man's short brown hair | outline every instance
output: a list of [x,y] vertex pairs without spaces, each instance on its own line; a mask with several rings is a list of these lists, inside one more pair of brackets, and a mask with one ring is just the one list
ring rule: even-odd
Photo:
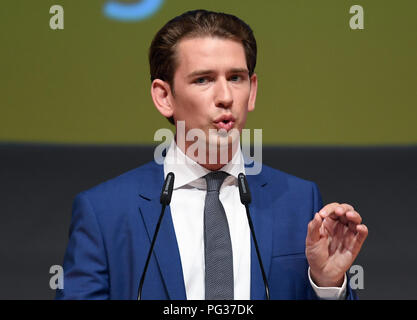
[[[175,58],[176,52],[175,50],[180,40],[186,38],[202,37],[209,36],[235,40],[242,43],[245,53],[246,61],[250,77],[253,73],[256,65],[257,51],[256,41],[252,30],[245,22],[233,15],[222,13],[203,10],[194,10],[186,12],[181,15],[174,18],[165,24],[156,34],[151,44],[149,51],[149,59],[151,80],[160,79],[167,82],[174,93],[174,86],[173,79],[178,63]],[[172,117],[168,119],[173,125],[175,123]]]

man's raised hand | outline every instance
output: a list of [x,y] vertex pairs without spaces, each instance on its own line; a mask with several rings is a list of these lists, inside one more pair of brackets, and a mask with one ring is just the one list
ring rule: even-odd
[[323,207],[314,217],[309,223],[306,241],[306,256],[310,266],[310,275],[317,286],[324,287],[341,287],[345,274],[352,264],[357,256],[368,234],[368,229],[362,222],[361,216],[354,209],[351,205],[347,204],[332,203]]

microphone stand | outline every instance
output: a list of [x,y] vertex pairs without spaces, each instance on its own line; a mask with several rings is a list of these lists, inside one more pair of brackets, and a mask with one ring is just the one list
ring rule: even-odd
[[245,205],[247,217],[251,233],[254,243],[257,255],[258,260],[260,267],[265,288],[266,300],[270,300],[269,288],[266,275],[264,269],[259,249],[255,234],[253,225],[249,209],[249,205],[251,201],[251,196],[248,184],[245,176],[242,172],[238,176],[238,181],[241,203]]
[[141,295],[145,277],[146,273],[150,260],[156,240],[160,227],[164,214],[166,206],[170,204],[174,184],[174,180],[175,176],[171,171],[167,176],[165,180],[164,184],[160,198],[160,202],[162,206],[161,212],[157,223],[155,231],[147,257],[142,275],[140,281],[138,291],[138,295],[137,300],[141,300],[142,296]]

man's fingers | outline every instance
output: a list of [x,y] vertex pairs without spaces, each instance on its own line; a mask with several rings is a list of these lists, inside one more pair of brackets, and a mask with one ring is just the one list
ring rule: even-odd
[[359,213],[355,211],[347,211],[346,213],[346,217],[349,222],[357,224],[361,224],[362,220],[362,219]]
[[368,235],[368,228],[363,224],[359,224],[361,225],[356,225],[356,231],[357,233],[355,237],[355,241],[353,243],[353,247],[351,248],[352,254],[353,254],[355,258],[356,256],[359,252],[364,242]]
[[[330,219],[338,221],[348,226],[351,223],[356,224],[360,224],[362,221],[362,219],[358,212],[354,210],[353,206],[345,203],[341,204],[335,202],[327,205],[323,207],[320,211],[320,216],[324,219]],[[356,230],[351,230],[354,231]]]
[[353,206],[349,204],[345,203],[344,203],[339,206],[342,206],[344,208],[345,208],[346,211],[353,211],[355,210]]
[[322,224],[322,219],[318,213],[316,213],[314,217],[310,222],[308,225],[307,242],[308,243],[313,243],[318,241],[319,239],[320,241],[320,228]]
[[357,240],[362,243],[363,243],[366,238],[368,235],[368,229],[365,224],[361,224],[356,226],[356,229],[358,233],[357,236]]
[[346,223],[346,218],[344,218],[345,213],[350,209],[350,208],[344,205],[334,202],[336,203],[332,203],[325,206],[320,210],[320,214],[322,218],[329,218],[335,220],[343,219],[342,220],[343,223]]
[[353,223],[354,222],[349,222],[348,225],[349,230],[353,233],[356,234],[357,230],[357,224]]
[[327,218],[340,221],[341,222],[344,224],[347,224],[348,222],[348,221],[346,217],[346,210],[348,209],[340,205],[335,207],[334,211],[327,215],[326,219]]
[[[338,220],[331,219],[329,218],[325,218],[327,219],[323,219],[323,224],[327,231],[327,232],[330,236],[334,236],[335,230],[338,224]],[[355,229],[354,231],[356,231],[356,226]]]
[[354,207],[349,204],[344,203],[342,204],[336,202],[328,204],[322,208],[319,212],[323,219],[324,218],[332,214],[336,214],[338,216],[342,215],[349,211],[355,211]]
[[340,204],[336,202],[325,205],[319,212],[321,218],[325,218],[331,214],[333,213],[337,206],[341,205]]
[[362,219],[358,212],[349,210],[350,211],[344,211],[344,207],[343,209],[339,209],[339,207],[337,207],[334,213],[329,216],[329,218],[335,220],[339,221],[344,224],[347,225],[351,223],[356,224],[356,225],[361,224],[362,220]]

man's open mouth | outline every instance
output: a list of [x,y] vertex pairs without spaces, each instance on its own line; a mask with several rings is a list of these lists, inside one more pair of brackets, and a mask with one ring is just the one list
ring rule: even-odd
[[219,129],[223,129],[227,131],[228,131],[232,129],[235,123],[235,120],[233,116],[229,115],[223,115],[216,119],[214,122],[215,127]]

